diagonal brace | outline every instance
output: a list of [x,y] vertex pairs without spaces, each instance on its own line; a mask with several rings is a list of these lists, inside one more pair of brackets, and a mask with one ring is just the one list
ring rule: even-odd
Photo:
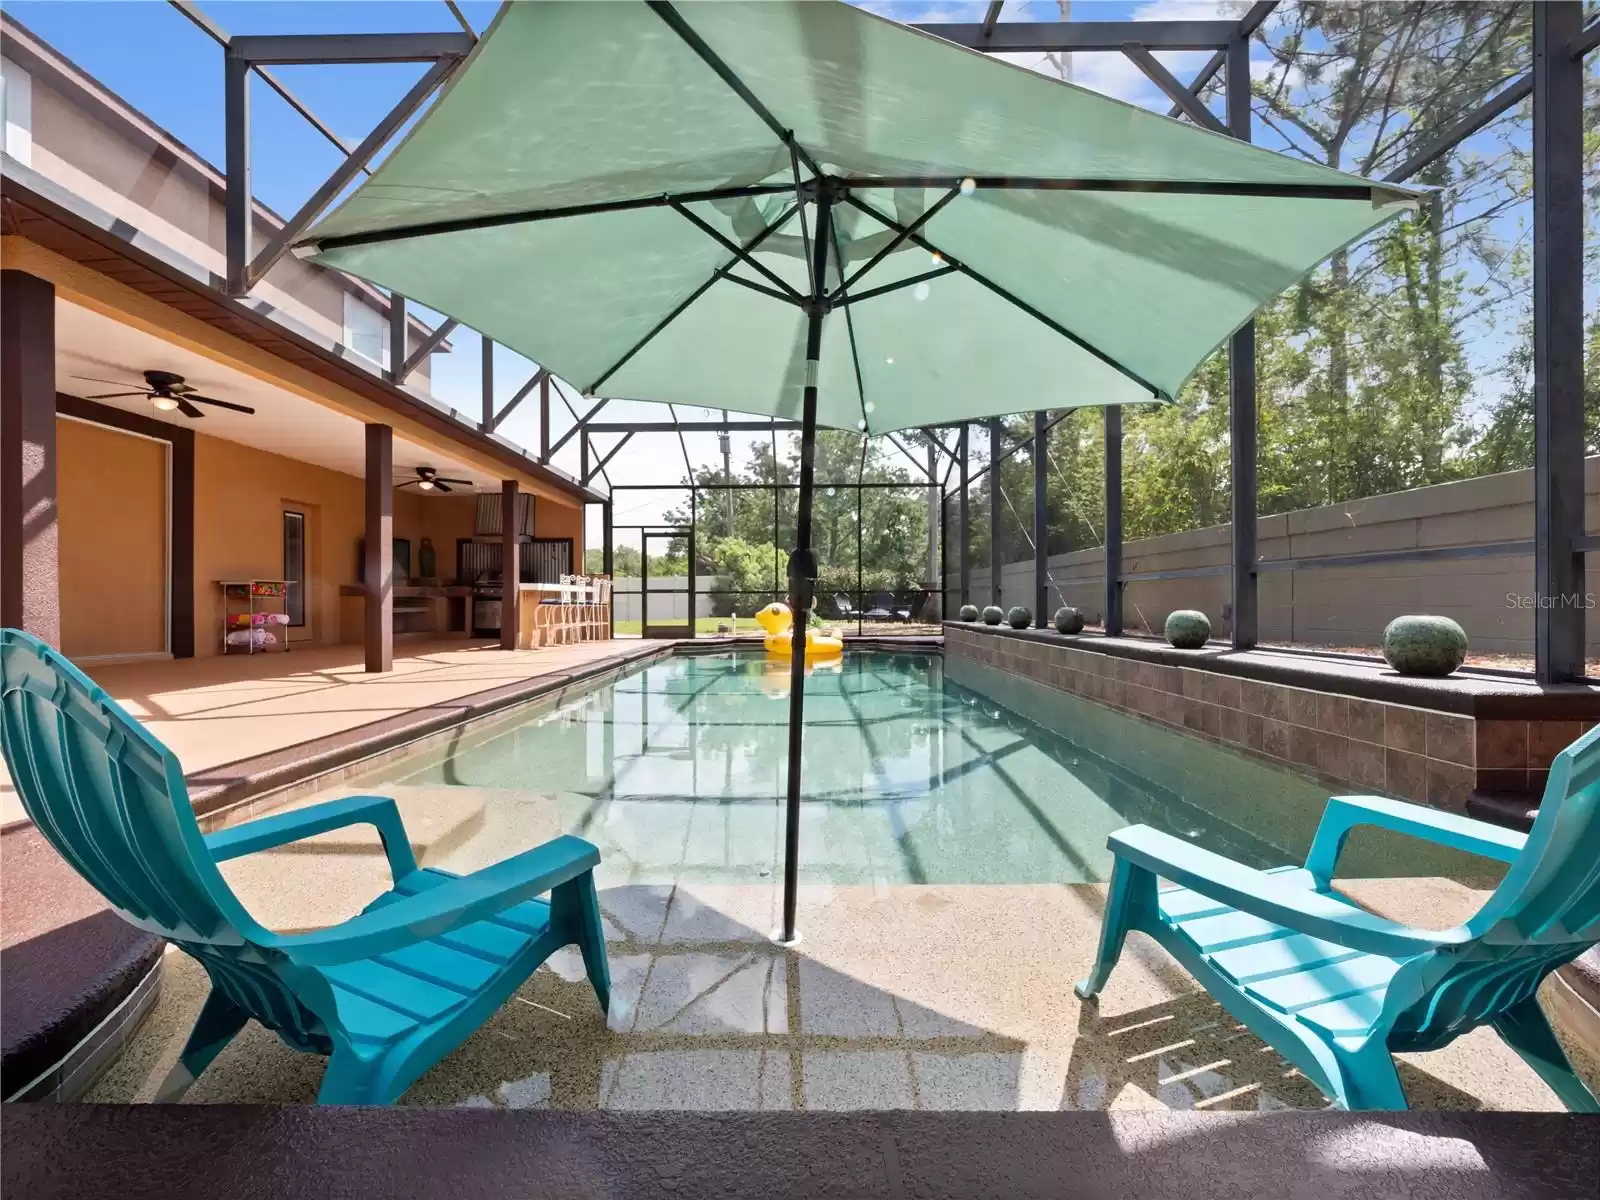
[[247,291],[266,274],[289,247],[367,164],[373,156],[414,113],[446,77],[456,68],[461,59],[451,57],[437,60],[398,103],[373,129],[300,208],[276,233],[250,264],[243,281],[243,291]]
[[1194,92],[1184,85],[1141,43],[1130,41],[1121,46],[1122,53],[1131,61],[1174,102],[1177,107],[1197,125],[1210,131],[1226,134],[1226,127],[1206,106]]

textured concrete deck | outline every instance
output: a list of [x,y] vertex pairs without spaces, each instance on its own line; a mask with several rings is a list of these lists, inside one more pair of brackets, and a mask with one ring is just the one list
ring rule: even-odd
[[[601,902],[607,917],[614,988],[610,1020],[602,1019],[574,951],[562,951],[478,1032],[408,1091],[405,1104],[583,1110],[959,1110],[1320,1109],[1326,1104],[1316,1089],[1223,1013],[1166,954],[1136,934],[1099,1005],[1080,1005],[1070,989],[1093,959],[1105,885],[863,885],[802,888],[800,947],[788,951],[770,942],[780,901],[778,885],[616,884],[602,865]],[[347,916],[380,887],[381,855],[301,852],[264,854],[224,868],[243,901],[270,925],[287,929]],[[1554,1110],[1557,1099],[1492,1033],[1480,1029],[1441,1051],[1405,1057],[1401,1074],[1413,1106],[1422,1109]],[[325,1060],[295,1052],[253,1023],[218,1058],[185,1097],[191,1103],[298,1103],[315,1098]],[[114,1102],[150,1100],[178,1053],[206,991],[206,976],[188,957],[169,951],[166,982],[156,1010],[89,1099]],[[1370,880],[1349,884],[1352,894],[1390,915],[1446,926],[1481,901],[1481,894],[1442,880]],[[549,833],[534,819],[519,836],[492,818],[439,862],[469,870]]]

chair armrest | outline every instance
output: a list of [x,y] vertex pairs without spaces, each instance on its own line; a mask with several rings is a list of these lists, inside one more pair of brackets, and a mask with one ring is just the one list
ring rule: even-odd
[[333,927],[309,933],[275,936],[271,944],[302,966],[326,966],[373,957],[424,941],[487,918],[540,895],[593,869],[601,861],[598,849],[587,841],[567,834],[467,876],[453,878],[434,887],[374,909]]
[[419,869],[394,799],[378,796],[351,796],[259,819],[204,836],[205,843],[218,863],[297,841],[336,829],[364,823],[372,824],[380,835],[393,877],[397,881]]
[[1329,799],[1305,863],[1321,891],[1329,888],[1338,857],[1349,831],[1363,825],[1379,827],[1508,863],[1515,861],[1525,846],[1527,834],[1426,806],[1377,796],[1342,796]]
[[1453,934],[1413,929],[1368,912],[1346,902],[1249,867],[1148,826],[1134,826],[1112,834],[1107,844],[1119,857],[1203,895],[1282,926],[1360,951],[1394,957],[1408,957],[1461,940]]

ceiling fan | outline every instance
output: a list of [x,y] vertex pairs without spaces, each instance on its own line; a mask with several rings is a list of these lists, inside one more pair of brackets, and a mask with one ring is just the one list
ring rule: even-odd
[[[148,396],[154,408],[163,411],[177,410],[192,420],[206,415],[194,405],[203,404],[254,416],[255,410],[246,406],[201,395],[192,387],[185,383],[183,376],[163,370],[145,370],[143,374],[147,387],[138,390],[89,396],[85,399],[98,400],[138,396]],[[116,384],[122,382],[92,377],[73,376],[79,379]]]
[[423,491],[436,490],[447,494],[453,490],[450,484],[472,487],[472,480],[444,477],[440,477],[436,468],[425,466],[414,467],[416,478],[407,479],[397,485],[397,487],[416,485]]

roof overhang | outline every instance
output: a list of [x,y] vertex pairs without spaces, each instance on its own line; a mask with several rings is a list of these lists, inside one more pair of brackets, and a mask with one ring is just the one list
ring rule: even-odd
[[347,361],[340,355],[190,276],[111,229],[102,227],[19,181],[8,160],[0,174],[0,232],[22,238],[168,306],[326,381],[427,433],[510,472],[524,476],[578,502],[604,503],[606,495],[527,455],[505,440],[486,434],[459,417],[438,409]]

